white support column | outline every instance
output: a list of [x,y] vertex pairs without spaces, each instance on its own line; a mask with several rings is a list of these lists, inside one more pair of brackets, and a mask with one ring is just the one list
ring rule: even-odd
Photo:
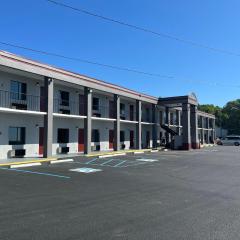
[[152,139],[153,143],[152,147],[155,148],[157,147],[157,123],[156,119],[157,121],[156,112],[156,105],[154,104],[152,104],[152,124],[153,122],[152,131]]
[[44,115],[44,142],[43,153],[43,157],[47,158],[52,156],[52,152],[53,134],[53,79],[48,77],[45,77],[44,80],[44,95],[45,103],[46,115]]
[[180,137],[181,133],[181,111],[180,110],[176,110],[177,118],[177,124],[178,128],[177,126],[177,132]]
[[215,142],[216,137],[215,126],[215,119],[212,119],[212,131],[213,141]]
[[[166,115],[166,123],[169,128],[170,128],[170,114],[169,107],[166,107],[166,111],[165,109]],[[166,132],[166,143],[169,143],[170,141],[170,134]]]
[[191,139],[190,122],[190,105],[188,103],[184,103],[182,106],[183,122],[182,120],[183,134],[183,146],[182,146],[184,150],[190,150],[191,148]]
[[193,149],[198,149],[200,148],[199,144],[198,135],[198,121],[197,110],[197,106],[193,105],[190,106],[191,112],[190,116],[191,130],[191,145]]
[[204,117],[202,116],[200,117],[201,125],[201,144],[204,144]]
[[138,149],[142,149],[142,126],[141,122],[142,116],[142,102],[139,100],[137,100],[136,103],[136,122],[137,120],[136,129],[136,148]]
[[209,118],[208,117],[206,118],[207,122],[207,144],[211,143],[210,142],[210,134],[209,130],[210,132],[209,125]]
[[114,97],[114,117],[116,120],[114,123],[114,151],[119,151],[120,149],[120,96],[115,94]]
[[84,119],[84,153],[87,154],[91,153],[91,147],[92,129],[92,118],[91,120],[92,114],[92,89],[85,87],[84,90],[84,97],[85,99],[84,104],[85,104],[84,108],[85,116],[88,118]]

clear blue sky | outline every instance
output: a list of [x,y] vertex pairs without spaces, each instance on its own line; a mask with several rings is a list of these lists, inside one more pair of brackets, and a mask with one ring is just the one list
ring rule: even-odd
[[[33,48],[104,63],[177,77],[170,80],[157,77],[152,77],[121,71],[114,70],[77,62],[60,59],[0,45],[1,49],[25,56],[113,83],[156,96],[166,96],[183,95],[193,92],[197,93],[200,103],[211,103],[222,106],[228,101],[239,98],[240,88],[234,87],[212,86],[198,81],[215,82],[228,85],[240,85],[240,57],[226,55],[209,51],[172,40],[161,38],[111,23],[65,9],[42,0],[35,1],[27,0],[9,0],[1,2],[1,19],[0,23],[1,35],[0,40]],[[240,53],[240,30],[239,26],[240,18],[239,12],[240,4],[238,0],[227,1],[209,0],[194,1],[190,0],[124,0],[120,1],[100,0],[58,0],[62,2],[107,16],[157,31],[166,33],[219,48]],[[190,83],[184,80],[191,79]]]

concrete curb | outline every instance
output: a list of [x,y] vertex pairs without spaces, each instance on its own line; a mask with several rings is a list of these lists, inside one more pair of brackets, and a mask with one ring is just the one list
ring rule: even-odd
[[93,154],[84,155],[87,157],[95,157],[109,155],[114,155],[124,153],[128,154],[127,153],[143,152],[149,152],[153,149],[142,149],[140,150],[136,150],[116,151],[108,152],[104,152]]
[[49,158],[45,159],[34,159],[18,162],[14,162],[2,163],[1,162],[0,167],[11,167],[13,165],[17,166],[19,165],[39,163],[48,163],[53,160],[57,160],[57,158]]

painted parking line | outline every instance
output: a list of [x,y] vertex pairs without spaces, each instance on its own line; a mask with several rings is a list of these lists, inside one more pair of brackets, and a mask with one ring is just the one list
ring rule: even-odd
[[89,174],[87,173],[93,173],[102,171],[102,169],[98,169],[88,168],[78,168],[74,169],[70,169],[69,171],[76,172],[85,173]]
[[127,158],[126,160],[118,159],[114,158],[106,160],[104,159],[95,158],[87,162],[81,164],[83,164],[97,166],[111,167],[114,168],[123,168],[128,167],[141,165],[158,161],[157,159],[147,159],[143,158],[135,159],[128,160]]
[[159,160],[155,159],[146,159],[142,158],[140,159],[136,159],[137,161],[150,162],[155,162]]
[[62,175],[47,173],[43,172],[39,172],[27,170],[17,169],[12,168],[8,168],[0,167],[1,170],[13,171],[23,173],[35,174],[39,175],[43,175],[53,177],[63,178],[68,179],[72,177]]
[[114,159],[111,159],[106,161],[103,163],[99,165],[102,166],[103,166],[109,163],[114,161]]
[[85,163],[86,164],[90,164],[96,161],[98,159],[96,158],[93,159]]
[[140,163],[135,163],[122,166],[120,167],[122,168],[136,166],[146,164],[146,162],[138,162]]
[[114,166],[115,167],[119,167],[125,163],[126,161],[127,160],[122,160],[122,161]]

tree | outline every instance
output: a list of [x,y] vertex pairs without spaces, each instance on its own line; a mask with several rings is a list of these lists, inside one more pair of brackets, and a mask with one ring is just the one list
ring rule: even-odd
[[220,127],[224,127],[225,124],[228,118],[227,114],[223,112],[223,109],[222,108],[218,106],[214,106],[213,104],[206,104],[204,105],[200,105],[199,104],[198,109],[201,111],[209,113],[215,115],[216,119],[216,125]]
[[236,99],[238,100],[231,101],[229,102],[222,108],[218,106],[215,106],[212,104],[199,105],[198,109],[201,111],[208,112],[206,113],[214,114],[216,118],[216,125],[223,128],[227,129],[229,132],[229,134],[240,134],[240,99]]
[[223,108],[223,113],[225,113],[228,117],[224,123],[225,128],[228,129],[229,133],[232,134],[240,134],[240,99],[236,99],[238,100],[231,101],[226,104]]

